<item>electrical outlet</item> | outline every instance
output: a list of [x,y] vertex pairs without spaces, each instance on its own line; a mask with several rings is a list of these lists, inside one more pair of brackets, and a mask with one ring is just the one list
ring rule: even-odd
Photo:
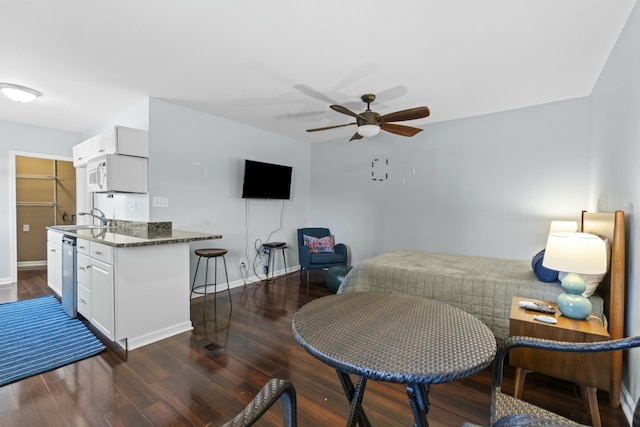
[[152,200],[152,207],[167,208],[169,205],[168,197],[164,197],[154,196]]
[[266,266],[263,266],[263,268],[264,274],[268,274],[268,266],[264,265]]
[[240,269],[242,270],[246,270],[247,268],[247,264],[245,259],[244,258],[240,260]]

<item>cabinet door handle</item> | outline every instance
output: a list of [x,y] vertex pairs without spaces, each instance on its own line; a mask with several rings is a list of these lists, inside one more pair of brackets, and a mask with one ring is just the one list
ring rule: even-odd
[[82,246],[78,246],[79,249],[86,249],[86,247]]
[[78,266],[78,269],[81,270],[85,270],[85,268],[81,266]]
[[83,303],[86,303],[86,300],[84,298],[81,298],[80,297],[79,302]]
[[85,268],[90,269],[91,267],[91,265],[89,265]]
[[103,149],[100,149],[99,152],[102,153],[106,150]]
[[102,255],[103,253],[99,251],[95,251],[93,252],[97,255]]

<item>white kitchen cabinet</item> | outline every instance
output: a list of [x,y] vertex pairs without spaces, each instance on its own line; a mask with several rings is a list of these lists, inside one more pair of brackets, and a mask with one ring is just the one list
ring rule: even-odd
[[98,157],[107,154],[117,154],[149,158],[148,132],[143,130],[130,128],[122,126],[116,126],[110,130],[91,138],[91,153],[92,157]]
[[111,129],[103,133],[99,134],[76,145],[72,148],[73,154],[73,163],[74,167],[86,167],[89,161],[106,154],[119,154],[131,156],[149,158],[148,131],[121,126],[116,126]]
[[77,239],[77,262],[76,267],[77,275],[77,312],[89,320],[92,318],[92,304],[91,281],[90,270],[91,272],[91,262],[89,254],[89,241],[82,239]]
[[49,230],[47,232],[47,282],[49,287],[56,292],[59,297],[62,293],[62,233],[60,233]]
[[91,141],[90,139],[83,142],[72,147],[73,163],[74,167],[86,167],[88,162],[91,157]]
[[89,275],[88,286],[85,290],[90,290],[91,304],[91,310],[89,319],[93,325],[97,327],[105,336],[111,340],[115,340],[114,325],[114,278],[113,253],[115,249],[112,247],[91,241],[89,241]]
[[126,349],[131,350],[173,335],[192,329],[189,307],[190,286],[189,277],[189,243],[183,243],[129,247],[114,247],[82,239],[77,239],[77,270],[78,312],[91,322],[104,336]]
[[114,269],[113,265],[109,264],[90,258],[91,296],[91,312],[90,321],[96,327],[110,340],[114,340],[115,336],[114,329]]

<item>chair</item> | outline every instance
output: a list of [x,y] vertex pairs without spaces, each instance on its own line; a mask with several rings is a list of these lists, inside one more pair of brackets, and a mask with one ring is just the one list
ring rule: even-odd
[[226,423],[222,427],[247,427],[253,425],[262,415],[268,411],[275,402],[282,397],[281,406],[284,427],[297,427],[297,421],[296,397],[294,385],[289,381],[274,378],[269,381],[255,397],[245,408],[242,412],[237,415],[234,419]]
[[[640,336],[607,341],[585,343],[565,342],[527,337],[516,337],[507,338],[499,347],[493,364],[492,391],[490,422],[490,427],[529,426],[583,426],[578,423],[501,392],[501,388],[504,360],[510,350],[517,347],[527,347],[554,351],[577,352],[596,352],[622,350],[640,346]],[[633,417],[632,427],[640,427],[640,399],[637,403]],[[476,425],[465,423],[463,427],[477,427]]]
[[309,247],[304,244],[304,235],[311,236],[317,238],[321,238],[332,235],[328,228],[315,228],[304,228],[298,229],[298,241],[299,261],[301,268],[300,273],[306,272],[307,288],[309,283],[309,270],[315,270],[326,269],[333,266],[346,265],[347,261],[347,249],[346,245],[339,243],[334,245],[334,252],[322,252],[312,253]]

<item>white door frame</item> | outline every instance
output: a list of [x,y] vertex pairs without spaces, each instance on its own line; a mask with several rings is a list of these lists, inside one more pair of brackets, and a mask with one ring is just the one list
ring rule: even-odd
[[29,152],[17,151],[9,150],[9,201],[10,211],[9,216],[10,228],[9,232],[10,240],[10,246],[11,282],[17,282],[17,218],[16,195],[16,157],[19,156],[44,159],[52,160],[73,161],[72,157],[49,154]]

